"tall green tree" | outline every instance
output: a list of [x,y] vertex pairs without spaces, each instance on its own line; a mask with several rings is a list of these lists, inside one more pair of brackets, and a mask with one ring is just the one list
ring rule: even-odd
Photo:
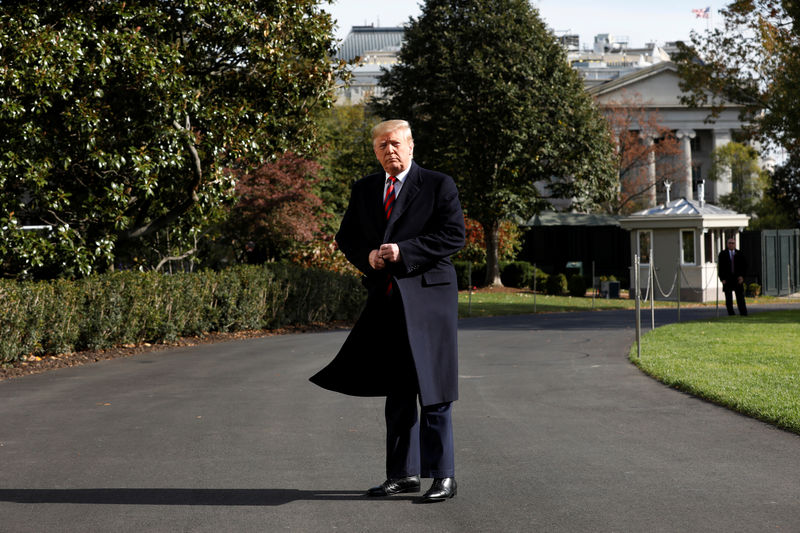
[[452,174],[457,181],[464,206],[471,216],[483,226],[487,253],[487,285],[499,285],[498,236],[501,221],[518,214],[526,219],[539,210],[548,208],[550,198],[570,199],[572,210],[586,211],[611,200],[616,193],[618,179],[614,169],[613,145],[606,122],[586,94],[579,76],[569,67],[563,49],[527,0],[428,0],[419,18],[408,25],[397,65],[379,80],[387,95],[378,105],[378,112],[386,118],[404,118],[410,121],[415,139],[414,157],[424,165]]
[[712,153],[712,163],[708,178],[714,182],[729,178],[731,185],[731,192],[720,197],[719,204],[734,210],[740,213],[751,214],[755,213],[765,187],[767,186],[767,173],[759,167],[758,154],[754,147],[735,142],[730,142],[715,149]]
[[372,147],[371,129],[381,120],[366,106],[362,105],[333,106],[321,114],[319,123],[320,127],[319,143],[322,148],[318,161],[321,165],[319,185],[319,194],[332,216],[330,230],[335,233],[350,196],[351,187],[356,180],[380,168]]
[[[191,252],[203,230],[217,220],[219,208],[234,197],[234,174],[223,171],[228,167],[245,168],[269,161],[285,151],[309,152],[314,140],[313,109],[330,105],[334,83],[342,71],[331,63],[334,47],[331,17],[319,8],[320,0],[145,0],[132,2],[32,0],[3,3],[0,13],[0,181],[0,268],[2,275],[83,275],[106,268],[153,245],[156,235],[166,232],[172,246]],[[23,231],[23,225],[48,225],[51,230]]]

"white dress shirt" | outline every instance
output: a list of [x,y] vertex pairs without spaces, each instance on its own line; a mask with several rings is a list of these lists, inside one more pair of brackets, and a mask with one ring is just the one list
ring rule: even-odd
[[[395,199],[397,199],[405,179],[407,175],[410,170],[410,164],[409,167],[399,174],[394,176],[397,180],[394,185],[394,191]],[[383,195],[381,201],[386,197],[386,193],[390,182],[389,178],[393,175],[386,173]]]

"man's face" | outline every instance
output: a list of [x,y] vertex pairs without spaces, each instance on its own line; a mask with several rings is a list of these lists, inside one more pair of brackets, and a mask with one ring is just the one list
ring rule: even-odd
[[410,166],[413,153],[413,141],[408,139],[408,132],[404,127],[374,138],[373,145],[375,154],[385,171],[391,175],[395,176],[405,170]]
[[736,243],[735,240],[731,239],[727,241],[727,246],[729,250],[735,250]]

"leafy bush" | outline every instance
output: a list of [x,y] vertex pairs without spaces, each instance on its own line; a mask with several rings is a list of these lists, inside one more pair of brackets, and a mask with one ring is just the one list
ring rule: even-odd
[[256,266],[244,265],[218,272],[207,271],[169,275],[153,272],[119,272],[81,279],[77,281],[21,282],[0,279],[0,337],[0,364],[14,361],[25,355],[43,355],[90,349],[103,349],[122,344],[167,341],[183,336],[215,331],[231,331],[280,327],[286,325],[356,319],[366,296],[357,278],[316,269],[305,269],[292,265],[274,263]]
[[523,261],[515,261],[506,264],[501,273],[501,280],[504,286],[518,288],[522,288],[531,285],[534,275],[534,268],[531,263]]
[[567,291],[567,277],[562,273],[549,275],[545,284],[545,293],[549,295],[564,295]]
[[486,270],[486,263],[481,263],[473,265],[472,276],[472,280],[473,286],[481,287],[485,286]]
[[549,276],[547,273],[537,267],[536,266],[534,274],[531,279],[529,284],[529,288],[536,291],[540,292],[544,292],[546,290],[546,286]]
[[[460,290],[467,290],[470,286],[470,267],[471,263],[468,261],[453,261],[454,266],[456,271],[458,288]],[[472,286],[477,285],[476,280],[476,266],[472,263]]]
[[757,283],[752,283],[748,285],[747,286],[747,293],[751,296],[755,297],[760,296],[762,287]]
[[569,278],[568,283],[568,291],[571,296],[577,297],[581,297],[585,295],[587,287],[586,281],[584,277],[578,274],[574,274]]

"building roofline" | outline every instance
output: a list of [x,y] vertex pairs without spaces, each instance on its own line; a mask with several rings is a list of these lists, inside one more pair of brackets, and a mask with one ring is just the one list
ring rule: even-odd
[[611,81],[594,86],[587,89],[587,93],[593,96],[599,96],[616,90],[636,82],[656,75],[665,71],[671,71],[677,73],[677,65],[671,61],[662,61],[651,66],[642,68],[629,73]]

